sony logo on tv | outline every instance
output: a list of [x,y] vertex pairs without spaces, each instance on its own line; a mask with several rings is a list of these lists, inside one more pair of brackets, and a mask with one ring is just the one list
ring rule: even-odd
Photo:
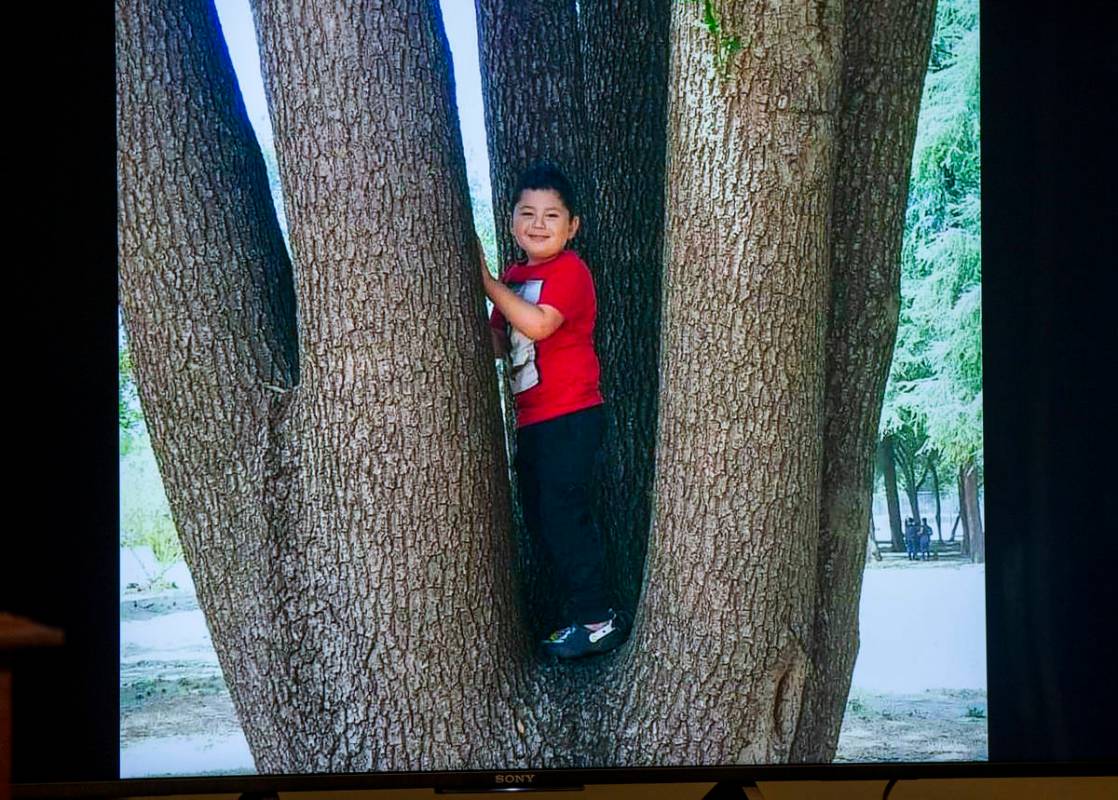
[[536,776],[534,773],[526,773],[524,774],[497,774],[495,778],[497,784],[532,784]]

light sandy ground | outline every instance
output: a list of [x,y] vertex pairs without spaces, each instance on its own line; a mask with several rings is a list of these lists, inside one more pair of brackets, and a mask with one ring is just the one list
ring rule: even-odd
[[911,562],[902,555],[886,554],[883,562],[873,562],[865,572],[860,609],[860,647],[836,757],[836,761],[875,761],[984,760],[989,758],[986,710],[985,565],[945,561]]
[[921,692],[928,688],[967,689],[986,689],[985,590],[984,565],[925,562],[908,562],[903,558],[884,561],[882,567],[872,567],[865,572],[860,611],[860,649],[852,680],[852,686],[877,692],[900,693]]
[[[981,760],[987,758],[984,587],[984,566],[946,562],[909,563],[903,554],[872,563],[865,573],[861,603],[861,644],[839,742],[837,761]],[[121,777],[250,773],[254,765],[224,684],[204,619],[194,599],[193,587],[137,592],[152,565],[143,563],[148,555],[121,551],[125,570],[121,608]],[[181,572],[167,572],[157,585],[167,586],[166,575],[181,577]]]

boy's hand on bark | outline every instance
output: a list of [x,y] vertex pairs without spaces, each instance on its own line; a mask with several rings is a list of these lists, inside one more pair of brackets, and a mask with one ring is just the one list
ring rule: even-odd
[[476,238],[483,281],[483,285],[489,282],[495,281],[488,268],[485,252],[479,239]]

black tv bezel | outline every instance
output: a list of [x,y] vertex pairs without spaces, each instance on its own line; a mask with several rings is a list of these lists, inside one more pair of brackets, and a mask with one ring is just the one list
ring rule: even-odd
[[1114,775],[1115,766],[1108,761],[1038,763],[994,762],[942,762],[922,764],[891,764],[883,762],[858,764],[689,767],[614,768],[565,770],[540,770],[350,773],[338,774],[144,778],[93,782],[15,784],[14,798],[139,797],[145,796],[318,791],[377,790],[432,788],[440,791],[477,792],[523,791],[522,787],[511,789],[496,782],[496,774],[534,775],[549,787],[579,789],[586,785],[728,782],[753,783],[784,781],[824,781],[911,780],[1024,777],[1090,777]]
[[[987,515],[993,529],[1020,531],[1019,539],[988,541],[987,606],[988,672],[1010,677],[988,687],[992,749],[995,727],[1024,731],[1039,718],[1021,703],[1022,692],[1037,691],[1038,716],[1053,727],[1050,748],[1019,761],[763,765],[537,770],[551,779],[582,784],[722,781],[837,780],[1114,775],[1115,746],[1104,739],[1117,706],[1114,688],[1097,688],[1089,708],[1061,708],[1059,691],[1106,679],[1094,612],[1115,604],[1115,590],[1100,564],[1112,558],[1104,549],[1093,562],[1076,566],[1054,546],[1052,532],[1066,519],[1085,529],[1102,513],[1103,461],[1089,441],[1078,440],[1062,461],[1053,448],[1056,437],[1074,435],[1084,420],[1101,420],[1103,389],[1091,376],[1091,363],[1102,363],[1106,315],[1100,299],[1082,288],[1095,276],[1089,262],[1107,254],[1103,184],[1085,168],[1089,152],[1102,152],[1102,126],[1087,130],[1081,121],[1105,98],[1106,81],[1115,77],[1099,21],[1064,4],[1056,13],[1040,4],[981,2],[984,313]],[[89,4],[63,20],[65,59],[47,79],[78,76],[68,109],[52,108],[31,85],[25,107],[46,119],[28,143],[51,157],[48,170],[26,163],[31,200],[24,210],[46,244],[15,318],[42,338],[44,362],[61,366],[37,377],[52,399],[41,407],[61,424],[32,465],[39,470],[59,470],[56,451],[78,454],[60,471],[74,486],[69,503],[111,533],[112,548],[76,531],[62,538],[70,555],[62,577],[72,588],[53,598],[39,592],[34,574],[20,571],[4,588],[14,590],[8,608],[66,628],[69,639],[62,652],[22,655],[14,658],[16,687],[68,674],[51,660],[76,660],[88,685],[80,702],[66,709],[57,701],[38,726],[28,721],[40,711],[16,696],[16,730],[30,737],[15,740],[15,796],[111,796],[290,790],[486,787],[494,772],[428,772],[111,779],[103,766],[119,764],[118,740],[107,734],[109,719],[118,736],[119,626],[108,636],[95,635],[97,620],[117,619],[116,470],[115,378],[106,367],[116,350],[114,71],[112,6]],[[1005,481],[1023,464],[1044,474],[1073,459],[1087,464],[1095,476],[1077,487],[1058,479],[1043,503],[1030,494],[1037,483],[1014,487]],[[67,756],[70,769],[50,771],[51,756],[27,749],[52,739],[84,743]],[[1052,668],[1064,674],[1055,682],[1035,665],[1046,644],[1031,641],[1027,625],[1044,618]],[[1051,574],[1047,601],[1030,601],[1016,581]],[[1046,614],[1077,602],[1092,613],[1059,626]],[[59,130],[75,111],[88,124],[78,145]],[[32,541],[16,543],[29,560],[34,565],[52,549]],[[1070,369],[1087,398],[1059,387],[1057,372]],[[1022,393],[1020,374],[1039,368],[1047,381]],[[1086,331],[1095,344],[1075,355],[1072,340]],[[1075,263],[1056,269],[1068,235]],[[1034,57],[1046,43],[1054,48],[1041,69]],[[30,492],[28,503],[42,509],[51,498]],[[111,673],[112,691],[92,692]],[[1102,78],[1094,83],[1078,77],[1092,72]],[[44,686],[26,694],[42,701]]]

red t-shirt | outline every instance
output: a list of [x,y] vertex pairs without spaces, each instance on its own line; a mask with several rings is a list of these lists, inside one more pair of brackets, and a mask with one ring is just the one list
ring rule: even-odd
[[534,265],[514,264],[502,275],[502,281],[527,302],[555,307],[565,320],[551,335],[541,341],[534,341],[507,324],[504,315],[494,306],[490,321],[491,326],[499,330],[508,329],[510,339],[511,381],[517,412],[517,426],[522,427],[601,404],[603,400],[599,388],[600,366],[592,343],[596,314],[596,300],[592,278],[587,266],[574,251],[565,250],[547,262]]

